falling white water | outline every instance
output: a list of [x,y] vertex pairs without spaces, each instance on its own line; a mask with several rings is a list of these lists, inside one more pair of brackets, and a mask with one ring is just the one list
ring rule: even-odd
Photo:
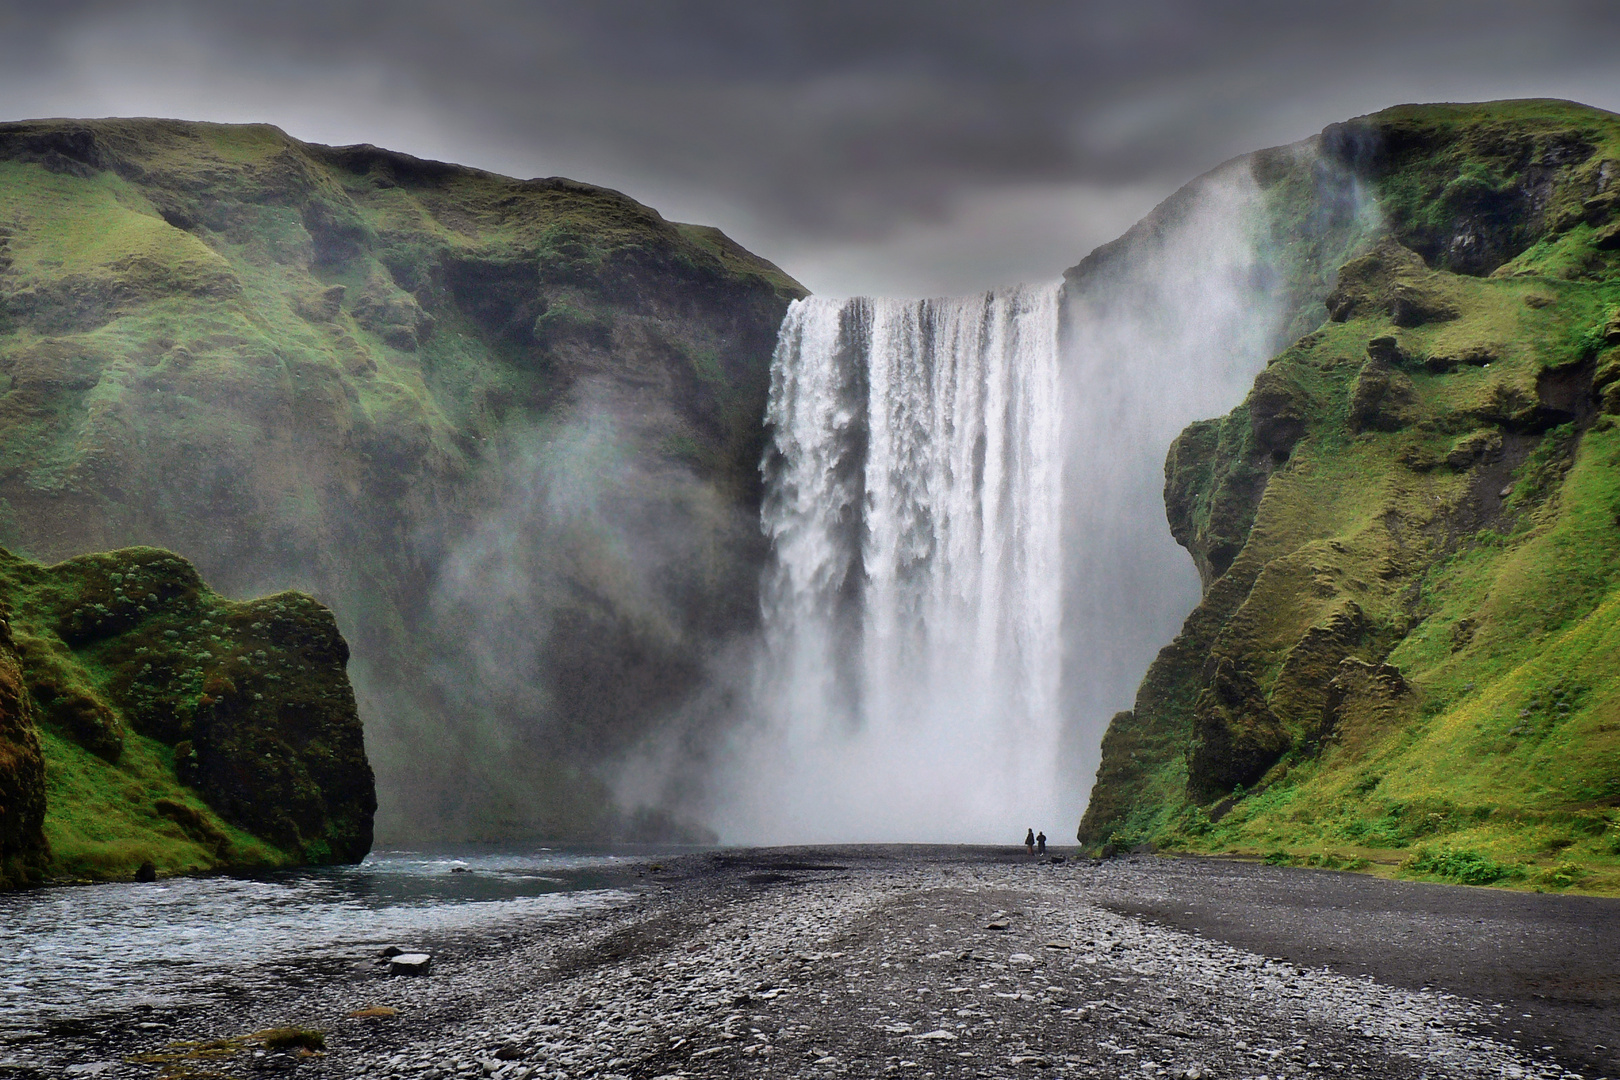
[[1061,430],[1058,356],[1061,285],[943,300],[800,300],[787,311],[773,365],[763,523],[775,552],[763,589],[767,655],[757,697],[766,721],[747,750],[748,793],[730,816],[735,839],[1017,840],[1026,826],[1066,831],[1068,812],[1054,805],[1061,666]]
[[954,301],[804,300],[790,306],[774,355],[763,520],[774,554],[762,588],[766,645],[746,723],[718,765],[713,820],[728,841],[909,840],[1018,842],[1030,826],[1067,841],[1084,808],[1104,729],[1114,712],[1130,708],[1142,674],[1199,599],[1199,577],[1165,526],[1161,471],[1170,442],[1189,421],[1230,411],[1289,334],[1311,327],[1335,268],[1379,220],[1352,176],[1318,157],[1314,140],[1284,149],[1315,186],[1316,209],[1304,225],[1290,218],[1285,249],[1248,159],[1237,159],[1188,184],[1115,243],[1103,246],[1070,272],[1067,287],[1017,288]]

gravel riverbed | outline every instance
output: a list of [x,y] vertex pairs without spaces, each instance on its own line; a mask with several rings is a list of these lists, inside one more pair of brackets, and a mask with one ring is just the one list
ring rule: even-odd
[[[434,953],[432,973],[422,978],[390,977],[371,954],[267,968],[223,1003],[96,1016],[0,1045],[0,1076],[245,1076],[285,1070],[302,1077],[543,1078],[799,1076],[1280,1078],[1318,1076],[1395,1078],[1598,1077],[1604,1061],[1577,1047],[1514,1045],[1510,1006],[1434,988],[1401,987],[1347,969],[1290,962],[1126,910],[1173,896],[1187,917],[1222,895],[1191,895],[1198,881],[1218,891],[1249,874],[1290,872],[1253,866],[1204,879],[1177,870],[1194,860],[1037,861],[987,849],[854,847],[715,852],[649,863],[619,903],[563,919],[398,944]],[[291,1024],[325,1030],[326,1052],[315,1056],[236,1043],[208,1053],[205,1042]]]

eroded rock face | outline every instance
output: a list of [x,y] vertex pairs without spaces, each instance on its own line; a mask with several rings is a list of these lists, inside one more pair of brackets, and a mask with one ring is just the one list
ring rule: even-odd
[[1402,184],[1384,187],[1395,238],[1422,256],[1429,266],[1475,276],[1488,275],[1549,233],[1560,233],[1586,220],[1609,221],[1613,202],[1594,199],[1588,176],[1600,170],[1580,168],[1594,160],[1601,129],[1569,114],[1568,102],[1522,102],[1502,111],[1499,119],[1480,122],[1477,106],[1413,106],[1397,108],[1329,127],[1323,134],[1324,150],[1376,182],[1399,176]]
[[1402,372],[1375,358],[1363,366],[1352,388],[1347,419],[1349,430],[1356,434],[1368,431],[1394,432],[1402,429],[1414,420],[1417,394],[1412,380]]
[[1242,429],[1230,424],[1206,422],[1190,425],[1172,445],[1166,464],[1165,503],[1173,537],[1191,553],[1206,592],[1229,568],[1245,540],[1273,461],[1270,455],[1249,445],[1232,454],[1228,448],[1245,441]]
[[1323,731],[1332,727],[1327,717],[1330,682],[1345,659],[1377,647],[1371,639],[1373,628],[1362,609],[1352,600],[1322,622],[1310,628],[1288,652],[1269,696],[1269,704],[1279,715],[1289,718],[1288,726],[1319,742]]
[[1284,755],[1291,745],[1290,737],[1270,708],[1251,674],[1237,666],[1229,657],[1213,658],[1208,684],[1193,704],[1193,742],[1188,758],[1188,790],[1201,802],[1209,802],[1241,786],[1252,786]]
[[[45,805],[43,785],[32,803],[25,793],[5,805],[18,807],[17,836],[38,829],[46,814],[61,824],[53,869],[77,875],[127,877],[140,862],[152,861],[163,873],[265,862],[356,863],[370,850],[376,797],[346,666],[350,654],[330,611],[307,596],[287,592],[248,602],[229,601],[210,590],[187,562],[162,549],[138,548],[84,556],[47,568],[0,551],[0,593],[10,602],[18,652],[10,669],[0,662],[0,677],[15,673],[17,709],[0,715],[20,717],[6,728],[15,776],[25,779],[41,768],[38,728],[89,753],[60,752],[50,763],[69,802]],[[234,826],[280,851],[238,849],[225,826]],[[86,814],[107,814],[91,836],[75,825]],[[172,749],[172,769],[153,751],[154,743]],[[80,797],[102,800],[93,811],[70,802]]]
[[0,889],[20,887],[38,881],[45,869],[49,854],[42,829],[45,811],[44,763],[38,736],[30,715],[30,705],[21,668],[11,640],[9,621],[0,616]]
[[[1374,664],[1348,656],[1339,665],[1325,689],[1323,705],[1321,739],[1345,746],[1353,753],[1367,750],[1378,737],[1396,729],[1407,718],[1405,714],[1414,703],[1414,692],[1397,667],[1386,663]],[[1462,636],[1462,646],[1471,635],[1470,626]]]
[[1387,315],[1396,326],[1409,327],[1456,318],[1458,310],[1448,296],[1444,276],[1430,270],[1419,254],[1405,247],[1392,237],[1384,236],[1369,251],[1345,264],[1340,270],[1336,287],[1325,300],[1328,316],[1334,322],[1381,313]]

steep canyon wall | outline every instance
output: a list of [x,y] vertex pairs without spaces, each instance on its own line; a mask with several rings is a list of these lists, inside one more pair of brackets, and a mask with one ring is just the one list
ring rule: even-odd
[[1192,424],[1175,440],[1164,469],[1164,496],[1174,537],[1191,552],[1204,586],[1200,604],[1149,668],[1132,708],[1112,720],[1080,839],[1096,845],[1157,844],[1201,850],[1235,850],[1330,865],[1377,863],[1451,880],[1613,888],[1620,784],[1612,637],[1620,535],[1615,528],[1614,372],[1619,339],[1615,184],[1620,172],[1620,118],[1566,102],[1510,102],[1476,106],[1403,107],[1327,129],[1321,155],[1358,180],[1377,205],[1375,228],[1337,272],[1331,290],[1226,417]]
[[369,148],[304,145],[269,127],[115,120],[0,124],[0,544],[47,561],[137,543],[179,551],[228,596],[302,588],[331,605],[353,647],[352,668],[382,800],[382,837],[673,835],[679,779],[651,769],[617,813],[610,766],[675,721],[699,750],[724,705],[699,700],[710,658],[758,626],[760,428],[777,325],[799,286],[713,230],[670,223],[623,195],[559,179],[518,181]]

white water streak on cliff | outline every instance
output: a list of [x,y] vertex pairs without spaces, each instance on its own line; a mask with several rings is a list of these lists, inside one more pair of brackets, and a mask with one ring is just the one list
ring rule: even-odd
[[736,839],[1004,839],[1011,828],[1053,821],[1061,662],[1061,430],[1058,361],[1060,287],[1018,288],[952,300],[802,300],[788,310],[774,361],[764,526],[775,552],[763,589],[767,654],[756,698],[765,722],[745,751],[744,783],[725,824]]

